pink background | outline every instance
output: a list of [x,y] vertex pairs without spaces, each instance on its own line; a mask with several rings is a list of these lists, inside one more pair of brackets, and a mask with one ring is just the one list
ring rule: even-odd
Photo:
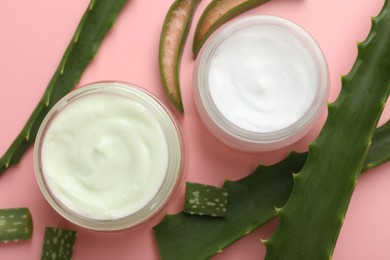
[[[23,125],[43,93],[89,1],[65,1],[38,0],[34,1],[0,1],[1,40],[0,45],[0,154],[3,154]],[[0,208],[15,207],[28,207],[33,214],[34,231],[32,240],[14,244],[0,245],[0,259],[39,259],[45,225],[75,229],[79,231],[73,259],[158,259],[158,253],[151,227],[157,223],[157,219],[136,230],[113,234],[102,234],[80,229],[60,217],[46,202],[38,189],[34,176],[32,158],[32,148],[24,157],[20,165],[11,169],[0,178]],[[167,103],[167,99],[162,89],[158,69],[158,41],[165,14],[173,0],[153,1],[143,1],[131,0],[126,6],[102,45],[96,57],[82,77],[80,85],[102,80],[121,80],[143,86]],[[383,4],[384,0],[274,0],[247,13],[252,14],[270,14],[285,17],[299,24],[312,34],[321,46],[328,61],[331,79],[331,90],[330,101],[334,100],[340,90],[340,75],[348,73],[356,57],[356,42],[365,39],[370,27],[370,17],[377,15]],[[225,179],[238,179],[247,175],[260,163],[268,164],[276,162],[285,157],[291,150],[306,151],[308,143],[315,139],[325,119],[325,114],[313,130],[302,140],[296,144],[278,151],[259,154],[251,154],[235,151],[218,142],[203,126],[196,111],[192,95],[192,74],[194,61],[190,50],[194,31],[193,25],[184,51],[181,69],[181,80],[185,111],[185,116],[177,116],[184,131],[188,154],[188,169],[187,180],[217,185],[221,185]],[[333,259],[378,259],[390,259],[389,243],[390,239],[390,164],[386,164],[361,177],[353,196],[335,251]],[[270,237],[277,223],[273,221],[242,239],[212,259],[258,259],[264,255],[265,249],[258,239]],[[183,188],[168,209],[170,213],[180,211],[183,203]],[[205,0],[200,5],[194,17],[194,25],[209,1]],[[381,122],[389,119],[390,109],[388,105]]]

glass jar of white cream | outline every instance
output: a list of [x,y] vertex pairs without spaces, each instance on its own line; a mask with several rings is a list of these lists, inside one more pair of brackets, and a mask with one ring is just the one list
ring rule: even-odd
[[280,17],[259,15],[239,19],[223,26],[208,39],[202,48],[197,58],[194,74],[194,99],[199,113],[206,126],[216,137],[229,146],[243,151],[256,152],[274,150],[287,146],[299,140],[308,132],[321,114],[326,106],[329,89],[329,78],[326,60],[320,48],[313,38],[304,30],[294,23]]
[[185,164],[185,152],[180,130],[169,110],[153,96],[144,89],[127,83],[115,82],[98,82],[77,89],[60,100],[49,112],[39,129],[34,149],[34,165],[37,182],[44,196],[49,203],[60,215],[79,226],[98,231],[115,231],[136,227],[155,216],[164,209],[183,179]]

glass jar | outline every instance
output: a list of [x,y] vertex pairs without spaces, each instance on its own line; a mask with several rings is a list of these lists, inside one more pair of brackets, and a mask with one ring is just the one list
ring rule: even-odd
[[[259,15],[246,17],[227,23],[210,36],[203,46],[197,58],[194,73],[194,98],[197,109],[204,124],[213,135],[221,141],[231,147],[242,151],[257,152],[275,150],[289,145],[299,140],[311,129],[326,107],[329,90],[329,77],[327,64],[321,49],[315,41],[306,31],[296,24],[288,20],[274,16]],[[276,102],[269,100],[256,97],[256,91],[261,91],[256,84],[264,84],[273,87],[275,82],[295,83],[287,78],[282,82],[286,68],[278,68],[270,67],[265,62],[259,65],[257,61],[261,61],[263,56],[251,56],[252,53],[264,53],[264,59],[276,60],[276,64],[281,64],[286,57],[297,55],[293,50],[285,54],[283,48],[289,49],[289,42],[284,40],[285,34],[296,43],[307,55],[302,58],[310,61],[314,66],[308,66],[309,70],[307,75],[314,75],[309,71],[314,71],[316,77],[311,86],[313,93],[311,102],[297,119],[279,129],[264,130],[250,129],[239,122],[241,116],[249,124],[254,123],[261,125],[261,118],[257,116],[257,110],[249,111],[255,116],[250,116],[245,109],[240,110],[238,97],[242,90],[235,85],[231,95],[224,94],[224,91],[228,92],[233,83],[224,83],[231,77],[236,77],[243,82],[253,84],[254,88],[248,91],[246,98],[257,106],[256,102],[270,104],[263,109],[273,112],[270,107],[274,106],[278,102],[278,96],[272,97]],[[240,70],[240,66],[246,66],[245,60],[240,56],[242,52],[246,52],[248,62],[253,62],[253,57],[258,58],[252,67],[258,66],[263,68],[251,74],[246,70]],[[286,100],[293,98],[286,95],[301,93],[296,90],[282,90],[277,93]],[[217,75],[215,71],[220,67],[233,65],[238,63],[234,69],[224,71]],[[282,46],[282,52],[270,54],[266,50],[273,48],[273,44]],[[275,38],[275,42],[267,42],[267,36],[281,34],[280,39]],[[254,34],[246,38],[243,46],[239,41],[253,28]],[[250,45],[245,45],[250,40],[257,37],[265,37]],[[287,65],[291,63],[292,71],[294,66],[293,59],[288,58]],[[225,54],[233,57],[231,61],[223,58]],[[263,49],[258,50],[256,45],[265,45]],[[226,102],[223,108],[218,102]],[[272,118],[271,114],[263,116],[267,118]],[[219,93],[222,97],[216,96],[212,93]],[[246,46],[254,47],[254,51]],[[266,55],[275,55],[270,58]],[[232,118],[231,114],[239,119]],[[289,107],[294,110],[294,105]],[[224,48],[230,48],[227,52]],[[271,89],[266,91],[275,91]],[[299,61],[299,57],[295,59]],[[237,44],[232,39],[236,40]]]
[[[43,121],[38,132],[34,149],[34,163],[35,175],[40,189],[47,201],[58,213],[71,222],[85,228],[98,231],[117,231],[136,227],[149,220],[163,210],[174,195],[182,181],[185,169],[185,152],[182,135],[178,125],[169,110],[155,97],[144,89],[128,83],[116,82],[97,82],[77,89],[64,97],[52,108]],[[64,181],[72,178],[69,186],[52,184],[52,178],[60,178],[60,175],[48,168],[46,161],[54,158],[62,163],[62,159],[72,162],[78,160],[78,158],[70,160],[59,156],[67,157],[73,150],[65,150],[54,157],[46,156],[42,149],[52,141],[50,133],[52,126],[64,112],[71,108],[75,109],[75,104],[81,105],[91,97],[98,95],[106,97],[116,96],[126,104],[130,102],[136,108],[146,112],[159,126],[166,141],[164,148],[167,153],[167,159],[161,164],[166,166],[165,175],[161,175],[161,185],[157,189],[148,202],[139,209],[124,216],[110,218],[94,217],[102,213],[95,210],[85,211],[74,204],[81,205],[87,201],[80,202],[76,190],[85,189],[87,193],[92,192],[103,192],[91,194],[104,199],[106,194],[111,196],[116,188],[115,184],[121,184],[114,178],[119,177],[114,170],[107,172],[109,184],[100,183],[101,179],[92,178],[93,185],[87,181],[91,174],[96,173],[86,171],[82,177],[73,177],[64,176]],[[128,133],[129,140],[122,140],[127,144],[133,140],[139,142],[142,149],[148,144],[152,150],[154,144],[148,141],[142,132],[144,127],[148,127],[149,122],[136,127],[141,129],[139,133]],[[127,165],[126,158],[119,159],[104,151],[93,150],[98,154],[93,159],[114,160],[111,165]],[[127,135],[127,131],[119,130],[115,127],[109,127],[110,134],[115,135],[114,147],[122,148],[120,136]],[[128,152],[135,157],[134,164],[139,163],[135,160],[140,159],[145,153],[136,149]],[[98,161],[88,160],[81,156],[80,160],[84,160],[87,170],[90,165],[101,163]],[[101,146],[92,149],[104,149],[111,144],[105,140],[100,140]],[[143,114],[135,110],[123,112],[135,117]],[[75,144],[77,150],[82,150],[85,145],[82,139],[80,142]],[[147,168],[155,162],[145,160],[149,165],[142,165],[141,169]],[[123,187],[131,189],[135,183],[128,183]],[[151,182],[155,176],[148,175],[146,181]],[[92,135],[85,134],[85,139],[96,138]],[[76,123],[72,118],[68,118],[70,124]],[[121,121],[116,120],[114,124],[121,125]],[[61,149],[67,149],[68,145],[58,147]],[[133,120],[143,120],[141,117]],[[146,154],[150,151],[147,146]],[[107,122],[112,118],[105,118]],[[67,196],[61,196],[64,192]],[[126,190],[122,193],[127,195]],[[65,137],[59,137],[64,139],[70,136]],[[125,169],[126,174],[129,169]],[[130,146],[129,150],[134,149]]]

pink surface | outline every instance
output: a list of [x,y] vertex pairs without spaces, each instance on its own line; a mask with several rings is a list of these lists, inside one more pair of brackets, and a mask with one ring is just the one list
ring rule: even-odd
[[[3,154],[27,119],[46,87],[89,1],[60,1],[39,0],[35,1],[0,1],[0,21],[2,32],[0,44],[0,69],[2,82],[0,86],[0,154]],[[0,208],[13,207],[28,207],[32,211],[34,222],[33,240],[14,244],[0,245],[0,259],[39,259],[45,225],[75,229],[79,231],[73,259],[159,259],[157,248],[152,232],[152,226],[157,223],[158,219],[136,230],[113,234],[103,234],[83,230],[69,223],[57,214],[44,199],[39,190],[34,177],[32,157],[31,148],[18,166],[11,169],[0,178]],[[145,87],[168,104],[161,86],[158,69],[158,44],[161,27],[167,10],[173,1],[140,1],[132,0],[124,9],[114,27],[105,40],[96,57],[82,77],[80,85],[102,80],[118,80],[130,82]],[[370,27],[370,17],[376,15],[383,5],[384,0],[343,0],[274,0],[246,14],[270,14],[285,17],[299,24],[312,34],[321,46],[328,61],[331,78],[331,92],[330,101],[334,100],[340,89],[340,75],[348,72],[356,57],[356,42],[365,39]],[[259,163],[270,164],[280,160],[293,150],[305,151],[308,143],[315,139],[324,121],[325,115],[314,129],[300,142],[287,148],[273,152],[258,154],[251,154],[235,151],[218,142],[203,126],[197,113],[192,96],[192,73],[194,64],[191,49],[194,27],[190,31],[188,43],[185,47],[181,69],[181,82],[186,115],[177,117],[183,129],[188,150],[188,169],[187,180],[217,185],[221,185],[225,179],[239,179],[250,173]],[[361,177],[353,196],[335,251],[333,259],[375,260],[390,259],[389,243],[390,239],[390,205],[387,200],[390,196],[390,164],[386,164]],[[258,239],[270,237],[278,222],[274,221],[242,239],[212,259],[257,259],[265,255],[265,249]],[[183,188],[167,210],[172,214],[183,207]],[[203,1],[196,12],[194,25],[208,1]],[[381,122],[390,118],[390,109],[388,105]]]

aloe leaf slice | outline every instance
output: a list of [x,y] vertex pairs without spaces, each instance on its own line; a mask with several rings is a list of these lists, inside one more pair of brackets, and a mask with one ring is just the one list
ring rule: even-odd
[[55,259],[68,260],[72,259],[73,252],[76,239],[77,235],[77,232],[72,230],[68,230],[60,228],[47,227],[45,230],[43,245],[41,256],[41,260],[50,260]]
[[214,217],[225,217],[227,212],[228,194],[228,189],[224,187],[218,187],[196,183],[186,182],[185,201],[185,205],[184,212],[191,214],[211,216]]
[[389,94],[390,84],[390,1],[385,0],[384,7],[378,16],[372,19],[372,28],[366,40],[358,45],[358,55],[355,63],[348,75],[342,78],[342,89],[337,100],[328,106],[329,114],[326,122],[318,137],[309,147],[308,158],[302,170],[293,176],[294,182],[294,187],[286,205],[278,211],[279,223],[274,235],[265,242],[267,251],[265,259],[331,259],[338,236],[355,186],[371,142],[372,136]]
[[0,242],[5,243],[12,241],[15,242],[22,240],[27,240],[31,238],[33,229],[33,226],[31,214],[28,208],[10,208],[8,209],[0,209]]
[[43,96],[23,128],[19,134],[5,153],[0,159],[0,175],[6,171],[9,167],[18,163],[28,148],[34,141],[39,127],[45,116],[54,104],[71,90],[79,81],[84,70],[96,54],[99,46],[108,31],[113,25],[120,11],[128,0],[91,0],[91,1],[80,22],[73,37],[66,50],[59,65],[47,87]]
[[179,73],[180,61],[182,56],[183,48],[187,38],[189,29],[191,24],[194,11],[201,0],[176,0],[171,6],[166,15],[161,34],[159,49],[159,58],[160,74],[164,88],[164,89],[168,96],[175,106],[180,112],[184,112],[180,88]]
[[197,25],[193,41],[193,52],[196,57],[202,46],[209,36],[217,29],[223,24],[234,17],[250,9],[260,5],[270,0],[213,0],[206,8],[200,18]]
[[[221,251],[234,242],[260,226],[268,222],[276,216],[275,206],[282,207],[287,201],[293,186],[292,172],[299,172],[303,166],[307,157],[307,153],[292,153],[285,160],[270,166],[260,166],[250,175],[240,180],[233,182],[227,182],[223,185],[229,190],[229,201],[227,214],[224,219],[212,218],[206,218],[181,212],[175,215],[167,215],[160,224],[154,227],[154,232],[162,259],[205,259]],[[390,120],[380,127],[376,131],[364,165],[363,170],[371,169],[384,163],[390,159]],[[191,237],[191,244],[187,241]]]

